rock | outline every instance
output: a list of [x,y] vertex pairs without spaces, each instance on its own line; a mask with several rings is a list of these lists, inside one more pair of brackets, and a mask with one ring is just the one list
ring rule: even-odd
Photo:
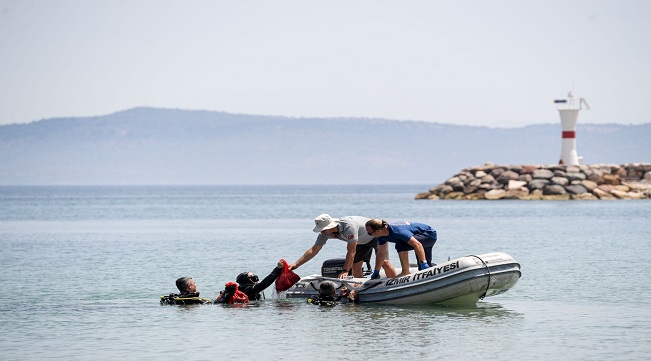
[[565,200],[647,199],[651,198],[651,163],[605,164],[568,166],[560,164],[548,165],[512,165],[496,166],[488,162],[486,165],[467,168],[462,170],[441,184],[415,196],[416,199],[465,199],[469,200],[488,199]]
[[522,166],[522,168],[520,172],[521,175],[528,174],[530,175],[534,173],[538,168],[537,166],[525,165],[526,166]]
[[535,179],[530,182],[529,183],[528,188],[533,191],[533,190],[538,189],[542,190],[543,188],[549,184],[550,184],[550,181],[546,179]]
[[481,179],[473,178],[468,180],[470,181],[469,182],[465,184],[468,186],[472,186],[477,187],[482,183]]
[[465,195],[464,194],[463,192],[458,192],[454,191],[456,192],[451,192],[444,197],[444,199],[463,199],[461,198]]
[[[508,190],[513,190],[524,187],[527,183],[527,182],[515,180],[511,180],[508,182],[507,189]],[[529,193],[527,189],[527,194]]]
[[643,177],[643,171],[641,168],[634,165],[629,165],[625,167],[626,169],[626,176],[622,178],[631,181],[637,181],[642,179]]
[[565,187],[566,191],[572,194],[577,195],[581,194],[586,193],[588,192],[586,188],[582,185],[578,184],[574,185],[567,186]]
[[509,170],[505,171],[501,174],[501,175],[497,177],[497,182],[498,182],[505,185],[509,183],[509,181],[513,180],[517,180],[519,178],[519,174],[513,171]]
[[462,191],[464,186],[464,185],[460,177],[456,176],[449,179],[445,182],[445,184],[451,187],[455,191]]
[[587,193],[578,194],[574,194],[570,195],[571,200],[572,199],[579,200],[597,200],[600,199],[595,196],[595,195],[585,192]]
[[609,191],[605,191],[599,188],[595,188],[593,191],[593,194],[597,196],[599,199],[606,200],[610,200],[615,199],[615,196],[611,195]]
[[569,200],[570,198],[571,197],[567,194],[560,195],[560,194],[558,195],[543,195],[542,198],[544,200]]
[[501,189],[494,189],[489,191],[484,194],[484,198],[490,200],[492,200],[503,199],[507,192]]
[[504,196],[505,199],[525,199],[529,196],[529,192],[528,188],[524,187],[519,187],[519,188],[507,190]]
[[551,179],[554,175],[554,174],[551,170],[545,169],[539,169],[535,171],[534,170],[533,177],[535,179]]
[[625,185],[622,184],[620,185],[613,186],[613,189],[618,190],[624,192],[628,192],[632,189],[631,188]]
[[622,185],[626,186],[631,190],[637,191],[643,193],[647,193],[651,192],[651,182],[647,183],[648,182],[628,182],[624,183],[623,181]]
[[567,172],[566,172],[563,170],[554,170],[553,172],[555,177],[567,177]]
[[453,191],[459,192],[464,190],[464,183],[460,180],[458,181],[453,183],[447,184],[452,187]]
[[633,192],[628,192],[630,199],[642,199],[646,198],[644,194],[639,192],[631,191]]
[[500,168],[494,168],[488,173],[491,175],[495,178],[497,179],[505,170],[506,169]]
[[602,172],[604,174],[611,174],[612,172],[611,167],[607,165],[598,165],[596,168]]
[[548,169],[553,172],[558,170],[565,171],[567,167],[565,165],[561,164],[552,164],[554,165],[550,165],[543,167],[540,168],[543,169]]
[[542,200],[543,194],[542,189],[534,189],[534,190],[530,192],[528,199],[535,200]]
[[484,199],[484,194],[482,193],[472,193],[468,194],[465,194],[462,199],[467,200],[479,200]]
[[610,193],[616,196],[617,198],[622,199],[631,199],[631,198],[628,192],[622,191],[617,189],[613,189]]
[[523,181],[527,183],[531,181],[533,179],[531,174],[520,174],[518,180]]
[[447,185],[443,185],[445,186],[436,194],[440,196],[438,197],[443,197],[450,193],[454,191],[454,190],[451,186]]
[[604,184],[616,185],[620,184],[619,178],[617,176],[610,174],[604,174],[603,179]]
[[487,190],[495,189],[493,184],[486,183],[482,183],[478,188],[479,189],[488,191]]
[[559,185],[558,185],[553,184],[545,186],[542,190],[543,190],[543,195],[563,195],[567,193],[564,187]]
[[587,177],[587,181],[588,180],[592,181],[598,184],[603,184],[604,182],[603,178],[603,174],[602,172],[598,173],[597,172],[593,172],[592,174]]
[[627,172],[625,168],[623,167],[619,167],[613,172],[613,176],[614,175],[621,179],[622,178],[627,176]]
[[429,199],[427,198],[431,195],[430,194],[429,192],[424,192],[422,193],[418,193],[415,198],[416,199]]
[[441,184],[435,187],[431,188],[430,188],[429,192],[432,193],[439,195],[442,193],[446,194],[452,191],[453,190],[451,186],[445,184]]
[[565,186],[569,184],[569,180],[567,179],[568,178],[555,176],[551,178],[551,183],[563,186]]
[[585,180],[581,181],[581,183],[588,191],[592,192],[598,185],[597,183],[589,180]]
[[587,178],[585,174],[578,172],[568,172],[567,175],[567,177],[570,181],[575,180],[584,180]]

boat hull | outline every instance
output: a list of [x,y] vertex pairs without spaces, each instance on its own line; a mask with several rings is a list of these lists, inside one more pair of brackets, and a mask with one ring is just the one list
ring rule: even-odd
[[290,298],[306,298],[318,295],[319,284],[326,280],[332,281],[339,287],[345,286],[356,291],[359,303],[370,303],[404,305],[435,304],[465,305],[474,304],[480,299],[501,294],[507,291],[515,285],[521,276],[520,266],[512,257],[505,253],[496,252],[491,253],[461,257],[403,277],[389,278],[384,278],[373,280],[366,278],[349,278],[342,280],[315,275],[305,277],[287,291],[286,296]]

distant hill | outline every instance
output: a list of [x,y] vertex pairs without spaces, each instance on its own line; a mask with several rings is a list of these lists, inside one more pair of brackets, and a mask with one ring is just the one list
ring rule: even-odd
[[[231,114],[222,112],[137,108],[104,116],[81,118],[55,118],[31,123],[0,126],[0,185],[15,185],[248,184],[439,184],[462,168],[483,164],[488,161],[498,164],[549,164],[559,162],[561,124],[547,124],[505,129],[471,126],[460,126],[425,122],[354,118],[296,118]],[[651,123],[640,125],[599,125],[581,124],[580,118],[577,133],[577,148],[585,163],[616,163],[651,162]]]

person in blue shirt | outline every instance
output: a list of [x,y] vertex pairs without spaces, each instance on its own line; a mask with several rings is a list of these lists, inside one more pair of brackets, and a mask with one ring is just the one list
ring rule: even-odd
[[388,250],[388,242],[395,243],[395,248],[398,253],[402,269],[398,277],[410,274],[408,251],[414,250],[417,258],[417,262],[419,270],[428,269],[432,264],[432,248],[436,242],[437,238],[437,233],[433,228],[426,224],[414,222],[400,222],[388,224],[385,220],[371,219],[365,225],[367,233],[371,236],[377,237],[378,241],[378,249],[376,257],[376,263],[371,279],[379,278],[379,273],[380,265],[377,261],[384,259]]

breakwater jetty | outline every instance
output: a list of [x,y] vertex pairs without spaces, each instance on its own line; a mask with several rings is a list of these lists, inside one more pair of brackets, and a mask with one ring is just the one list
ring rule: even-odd
[[445,182],[417,195],[416,199],[490,200],[509,199],[532,200],[604,200],[627,199],[651,199],[651,164],[625,164],[619,165],[605,164],[583,165],[495,165],[489,162],[482,166],[463,169]]

